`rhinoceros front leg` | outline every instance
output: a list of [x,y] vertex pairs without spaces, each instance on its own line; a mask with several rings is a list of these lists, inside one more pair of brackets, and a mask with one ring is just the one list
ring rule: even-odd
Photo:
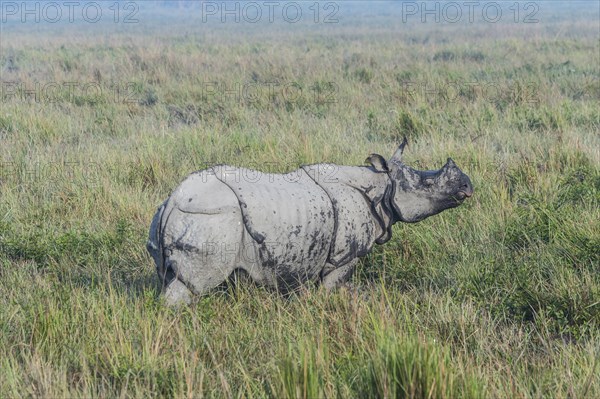
[[324,269],[323,269],[321,282],[322,286],[328,289],[333,289],[338,288],[348,281],[351,277],[353,273],[358,262],[358,258],[357,258],[342,266],[336,268],[336,267],[328,263],[326,265]]
[[169,284],[164,290],[164,297],[167,305],[171,306],[176,307],[180,305],[187,305],[191,303],[192,299],[192,292],[179,279],[175,278]]

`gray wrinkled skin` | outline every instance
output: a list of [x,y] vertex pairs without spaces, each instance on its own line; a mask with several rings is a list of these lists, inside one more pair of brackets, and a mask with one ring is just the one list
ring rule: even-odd
[[235,272],[243,271],[256,283],[285,292],[311,281],[320,283],[327,288],[337,288],[351,277],[358,259],[369,253],[374,244],[383,244],[391,238],[393,224],[399,221],[413,223],[459,205],[474,193],[470,180],[450,159],[439,171],[417,171],[403,164],[401,158],[406,139],[389,161],[374,153],[367,160],[370,166],[341,166],[330,164],[309,165],[287,174],[267,174],[248,169],[220,165],[192,173],[159,208],[152,221],[147,248],[154,259],[167,303],[174,305],[191,302],[194,296],[205,294],[225,281]]

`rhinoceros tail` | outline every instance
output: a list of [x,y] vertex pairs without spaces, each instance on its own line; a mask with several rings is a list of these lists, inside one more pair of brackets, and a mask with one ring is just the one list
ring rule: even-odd
[[152,220],[149,232],[149,238],[146,245],[148,251],[155,261],[157,271],[160,276],[164,274],[164,258],[163,249],[161,244],[162,226],[162,220],[167,201],[164,202],[158,209]]

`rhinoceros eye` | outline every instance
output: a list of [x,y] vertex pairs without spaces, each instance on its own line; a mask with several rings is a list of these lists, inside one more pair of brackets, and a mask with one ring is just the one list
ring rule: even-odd
[[434,182],[434,178],[426,178],[423,180],[423,184],[426,186],[431,186]]

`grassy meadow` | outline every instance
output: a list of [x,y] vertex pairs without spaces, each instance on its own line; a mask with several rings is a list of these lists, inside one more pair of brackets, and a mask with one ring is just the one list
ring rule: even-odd
[[[598,10],[552,10],[542,1],[538,23],[420,23],[372,6],[345,9],[340,1],[339,23],[204,23],[192,10],[140,10],[138,24],[5,24],[1,28],[0,61],[0,398],[178,397],[369,398],[600,398],[600,47]],[[358,165],[373,151],[389,157],[405,134],[409,140],[405,162],[419,169],[438,169],[450,157],[471,177],[476,193],[466,204],[416,224],[396,224],[393,239],[361,260],[350,289],[327,292],[313,286],[287,297],[246,284],[219,291],[177,311],[162,304],[153,263],[145,248],[149,224],[157,207],[189,173],[216,162],[276,172],[290,171],[302,164],[324,162]]]

